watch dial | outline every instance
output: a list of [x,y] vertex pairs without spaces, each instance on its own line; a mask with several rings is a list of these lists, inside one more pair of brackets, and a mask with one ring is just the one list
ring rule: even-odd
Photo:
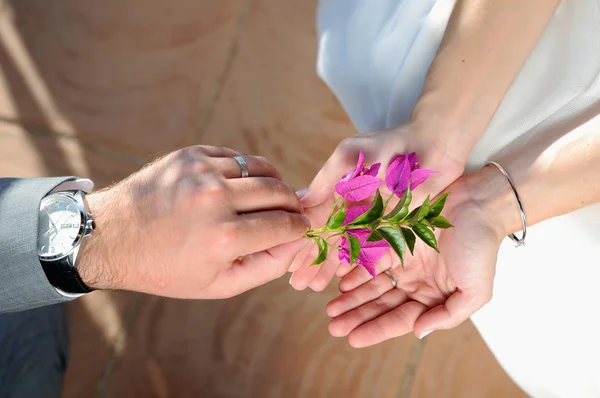
[[61,195],[53,195],[42,200],[40,211],[40,219],[38,235],[38,246],[39,256],[43,258],[54,258],[63,256],[71,250],[79,234],[82,220],[78,204],[75,200],[70,197]]

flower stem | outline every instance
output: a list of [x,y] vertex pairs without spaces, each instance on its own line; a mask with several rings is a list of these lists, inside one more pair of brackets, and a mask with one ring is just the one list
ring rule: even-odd
[[[318,229],[312,230],[306,232],[305,236],[309,237],[318,235],[326,233],[336,233],[328,238],[339,235],[340,235],[347,231],[359,229],[371,229],[371,224],[359,224],[357,225],[350,225],[344,226],[337,228],[328,228],[326,225]],[[381,221],[380,226],[388,226],[397,227],[404,222],[394,223],[387,221]]]
[[387,207],[389,203],[394,196],[395,195],[390,195],[386,201],[384,205],[383,213],[385,214],[385,213],[387,209]]
[[336,233],[329,236],[325,239],[327,241],[332,238],[339,236],[343,234],[341,231],[340,233]]
[[339,203],[342,198],[343,197],[339,196],[334,203],[334,204],[328,217],[326,223],[326,225],[330,222],[331,218],[335,212],[337,208]]

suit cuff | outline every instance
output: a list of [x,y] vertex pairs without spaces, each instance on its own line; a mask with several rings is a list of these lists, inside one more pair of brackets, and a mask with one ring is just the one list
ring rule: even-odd
[[55,187],[65,181],[74,179],[75,177],[20,179],[16,178],[0,179],[0,313],[19,311],[57,303],[67,301],[71,298],[60,295],[48,281],[39,260],[37,244],[38,238],[39,208],[42,199]]

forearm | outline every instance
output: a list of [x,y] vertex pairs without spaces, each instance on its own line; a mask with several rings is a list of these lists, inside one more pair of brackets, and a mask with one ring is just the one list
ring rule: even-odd
[[[544,140],[537,140],[517,151],[508,154],[497,160],[512,178],[524,206],[528,225],[532,225],[547,219],[565,214],[594,203],[600,202],[600,187],[598,180],[600,173],[600,116],[553,143],[551,134]],[[513,233],[523,228],[514,193],[503,175],[495,167],[489,166],[474,175],[467,177],[473,195],[494,218],[494,222],[504,234]]]
[[430,68],[420,97],[411,116],[412,123],[418,127],[419,134],[423,134],[430,140],[437,141],[442,140],[447,152],[456,159],[465,161],[478,139],[485,130],[510,86],[550,20],[560,0],[457,0],[438,53]]
[[114,192],[118,190],[113,188],[95,192],[87,197],[87,201],[96,223],[97,227],[92,238],[87,244],[84,251],[80,254],[81,258],[78,265],[78,272],[86,285],[95,289],[122,289],[123,274],[129,259],[124,258],[123,253],[130,254],[134,252],[133,248],[122,249],[127,243],[121,236],[133,236],[136,231],[126,231],[127,226],[132,222],[127,218],[128,212],[122,207],[127,205],[127,197]]

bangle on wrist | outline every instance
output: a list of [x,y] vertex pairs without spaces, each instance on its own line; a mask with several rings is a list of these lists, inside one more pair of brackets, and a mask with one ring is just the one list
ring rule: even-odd
[[509,175],[506,171],[501,165],[496,162],[492,161],[488,161],[486,165],[492,165],[496,167],[506,178],[510,185],[514,193],[518,206],[522,222],[522,236],[519,238],[513,233],[507,236],[516,243],[516,247],[523,246],[525,245],[525,241],[527,229],[527,223],[524,208],[514,183]]

